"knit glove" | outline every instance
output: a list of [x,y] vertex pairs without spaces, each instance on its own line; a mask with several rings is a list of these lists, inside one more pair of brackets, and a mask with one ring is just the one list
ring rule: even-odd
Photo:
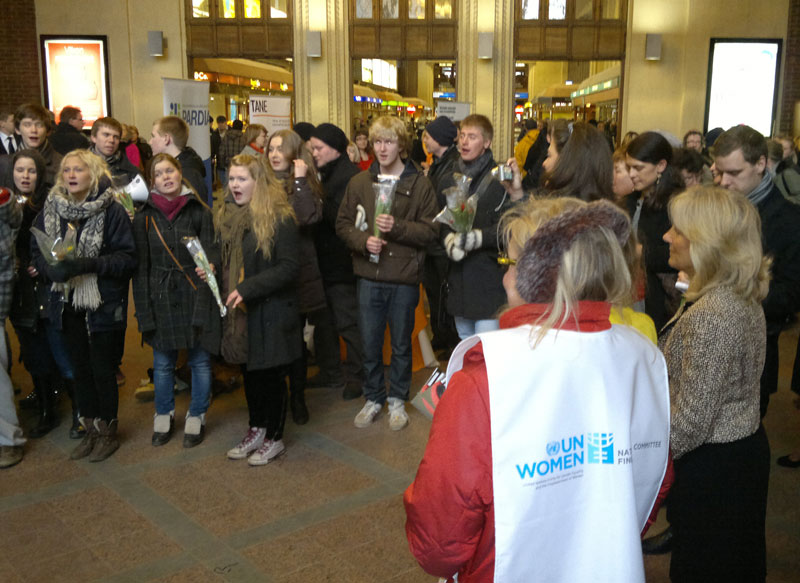
[[78,258],[74,259],[67,259],[60,261],[53,265],[46,265],[46,274],[51,281],[58,283],[62,283],[67,281],[72,278],[85,273],[96,271],[97,267],[97,262],[96,258]]
[[482,231],[479,229],[474,229],[466,233],[463,246],[465,251],[469,252],[480,248],[482,243]]
[[355,222],[355,228],[360,231],[366,231],[368,227],[366,220],[366,213],[364,208],[361,204],[357,204],[357,212]]
[[448,257],[452,260],[457,262],[462,260],[467,255],[464,246],[466,236],[461,233],[452,232],[446,236],[444,242],[445,250]]

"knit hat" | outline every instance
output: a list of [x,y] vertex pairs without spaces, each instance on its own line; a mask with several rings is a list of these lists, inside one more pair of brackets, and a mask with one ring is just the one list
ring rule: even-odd
[[630,223],[626,214],[612,203],[605,200],[598,200],[578,209],[565,212],[545,222],[527,242],[516,264],[516,287],[521,297],[528,303],[545,303],[551,301],[555,294],[557,279],[564,253],[568,251],[576,239],[585,232],[602,227],[608,228],[614,232],[621,246],[626,243],[630,235]]
[[343,154],[346,153],[349,140],[343,131],[338,127],[330,123],[322,123],[312,131],[311,136],[322,141],[332,148]]
[[307,142],[310,138],[315,128],[313,124],[306,122],[299,122],[293,127],[293,131],[301,137],[304,142]]
[[454,142],[458,134],[456,127],[448,117],[442,115],[437,118],[426,126],[425,130],[429,135],[433,139],[440,145],[444,147],[450,147]]

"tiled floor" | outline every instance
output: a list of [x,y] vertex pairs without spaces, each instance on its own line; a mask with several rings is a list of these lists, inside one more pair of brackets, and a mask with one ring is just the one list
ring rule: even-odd
[[[3,583],[88,581],[229,582],[429,582],[437,580],[422,572],[406,547],[402,492],[412,479],[423,451],[430,423],[415,410],[410,410],[411,423],[403,432],[390,432],[385,414],[370,428],[359,430],[351,422],[362,401],[342,401],[339,394],[327,389],[308,390],[311,423],[300,428],[287,421],[287,454],[267,467],[251,468],[244,462],[227,461],[224,452],[239,440],[246,428],[246,408],[241,390],[218,397],[209,411],[206,442],[190,451],[181,447],[181,421],[172,442],[158,449],[151,446],[153,403],[138,403],[132,393],[149,364],[150,351],[140,348],[135,326],[129,327],[124,371],[129,381],[121,390],[120,423],[122,447],[111,459],[99,464],[69,461],[68,452],[75,443],[67,438],[67,421],[45,438],[28,442],[24,462],[0,474],[0,579]],[[770,488],[768,531],[770,582],[800,581],[800,472],[773,466]],[[784,338],[781,389],[770,408],[766,423],[774,458],[800,445],[800,413],[794,409],[787,387],[797,332]],[[668,556],[646,559],[648,582],[668,581]],[[17,362],[12,375],[26,395],[31,383]],[[185,414],[189,395],[180,394],[176,402],[178,420]],[[414,375],[418,387],[429,373],[424,370]],[[31,415],[23,415],[23,424],[32,423]]]

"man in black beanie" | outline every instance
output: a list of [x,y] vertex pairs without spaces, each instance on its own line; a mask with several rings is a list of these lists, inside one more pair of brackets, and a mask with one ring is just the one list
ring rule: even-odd
[[[459,342],[453,318],[446,310],[445,298],[442,292],[443,285],[447,278],[449,261],[441,242],[437,236],[437,240],[428,247],[426,254],[423,278],[423,284],[429,302],[433,335],[432,346],[435,351],[451,352]],[[427,171],[427,176],[437,194],[441,193],[439,185],[442,178],[451,176],[460,157],[456,144],[458,131],[454,123],[447,116],[440,116],[426,126],[422,139],[427,150],[434,157]],[[443,208],[442,200],[438,200],[439,207]]]
[[[315,344],[318,362],[328,362],[339,355],[338,335],[344,339],[347,349],[344,371],[335,377],[321,373],[317,378],[309,378],[307,386],[326,386],[343,388],[343,399],[354,399],[361,396],[364,376],[362,343],[358,322],[358,307],[356,293],[356,280],[353,270],[350,251],[336,233],[335,228],[338,212],[350,179],[361,171],[352,163],[346,153],[348,138],[341,129],[331,123],[323,123],[312,130],[309,143],[325,194],[322,221],[318,223],[315,236],[318,260],[329,308],[326,312],[331,317],[315,323]],[[327,366],[321,366],[321,371],[332,370]]]
[[293,131],[299,135],[304,142],[308,145],[308,142],[311,137],[313,132],[315,128],[313,124],[306,122],[299,122],[293,127]]

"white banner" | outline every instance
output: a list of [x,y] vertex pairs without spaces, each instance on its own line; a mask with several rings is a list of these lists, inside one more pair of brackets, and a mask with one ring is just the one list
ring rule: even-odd
[[453,122],[462,120],[470,114],[470,103],[460,102],[440,101],[436,108],[436,117],[445,116],[450,118]]
[[190,80],[163,78],[163,107],[164,115],[173,115],[181,117],[191,128],[187,145],[193,148],[203,160],[209,159],[211,155],[209,125],[211,120],[209,113],[209,83]]
[[280,96],[274,96],[259,94],[251,94],[249,98],[249,122],[252,124],[260,124],[266,127],[268,136],[276,131],[284,129],[291,129],[291,98]]

